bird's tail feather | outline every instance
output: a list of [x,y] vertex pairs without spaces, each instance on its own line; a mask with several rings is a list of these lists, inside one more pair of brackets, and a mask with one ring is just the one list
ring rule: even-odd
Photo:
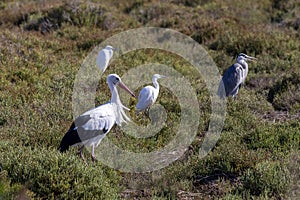
[[58,150],[61,152],[64,152],[68,150],[70,146],[71,146],[81,141],[79,136],[77,132],[77,129],[75,127],[75,123],[73,122],[70,128],[67,133],[66,133],[62,139],[62,140],[59,147],[58,146]]

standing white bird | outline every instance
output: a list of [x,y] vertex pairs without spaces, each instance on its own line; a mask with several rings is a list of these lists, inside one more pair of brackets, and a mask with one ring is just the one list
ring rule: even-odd
[[248,73],[248,65],[246,61],[250,60],[248,61],[258,60],[254,57],[252,57],[247,55],[243,53],[240,53],[237,58],[236,63],[230,66],[225,72],[220,83],[218,91],[218,96],[221,98],[228,97],[226,96],[231,96],[235,98],[242,84],[244,83]]
[[97,67],[101,70],[102,73],[104,73],[104,72],[108,66],[109,62],[111,59],[113,55],[113,51],[116,49],[109,45],[107,45],[104,49],[100,50],[97,57],[96,62]]
[[166,78],[166,76],[155,74],[154,76],[153,74],[152,80],[154,87],[152,86],[147,86],[142,89],[139,94],[138,98],[138,102],[136,106],[136,109],[137,113],[142,111],[146,111],[147,112],[152,105],[156,102],[159,92],[159,83],[158,85],[157,79],[162,78]]
[[128,89],[126,85],[122,82],[119,76],[115,74],[111,74],[107,76],[107,83],[111,92],[111,100],[105,104],[99,106],[84,113],[74,120],[70,128],[63,138],[58,149],[62,152],[68,150],[70,146],[82,145],[79,149],[79,153],[84,161],[84,158],[82,152],[84,146],[92,146],[92,160],[95,161],[94,148],[98,146],[104,137],[111,129],[116,123],[119,127],[124,122],[130,121],[129,117],[126,116],[124,109],[129,110],[121,103],[116,86],[118,86],[123,89],[134,97],[135,97],[134,93]]

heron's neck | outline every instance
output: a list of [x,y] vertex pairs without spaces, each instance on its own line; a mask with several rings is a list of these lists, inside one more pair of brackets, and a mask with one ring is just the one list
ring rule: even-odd
[[243,68],[246,69],[248,68],[248,65],[246,61],[242,59],[241,60],[237,60],[237,62],[241,65],[242,65]]

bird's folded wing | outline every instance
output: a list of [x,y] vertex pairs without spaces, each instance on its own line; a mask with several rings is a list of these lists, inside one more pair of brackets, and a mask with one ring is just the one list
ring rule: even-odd
[[136,106],[137,109],[139,110],[143,110],[147,108],[153,101],[153,97],[152,92],[149,88],[143,88],[140,93],[138,98],[138,102]]
[[[77,127],[77,131],[82,141],[89,139],[90,139],[99,135],[107,133],[113,126],[115,123],[115,118],[113,110],[107,108],[111,107],[102,105],[100,109],[96,108],[78,117],[75,121],[75,126]],[[104,104],[107,105],[109,104]]]
[[101,69],[103,72],[107,66],[109,61],[109,57],[106,54],[104,50],[101,50],[98,54],[96,61],[96,63],[97,67]]
[[242,67],[240,64],[236,63],[230,67],[224,74],[222,80],[224,84],[226,92],[227,95],[231,93],[239,87],[239,86],[242,82],[242,76],[243,72],[242,71]]

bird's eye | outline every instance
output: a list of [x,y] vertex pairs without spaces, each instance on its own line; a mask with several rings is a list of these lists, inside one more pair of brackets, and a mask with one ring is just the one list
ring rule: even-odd
[[115,78],[113,81],[113,84],[116,84],[120,82],[120,78],[116,77]]

